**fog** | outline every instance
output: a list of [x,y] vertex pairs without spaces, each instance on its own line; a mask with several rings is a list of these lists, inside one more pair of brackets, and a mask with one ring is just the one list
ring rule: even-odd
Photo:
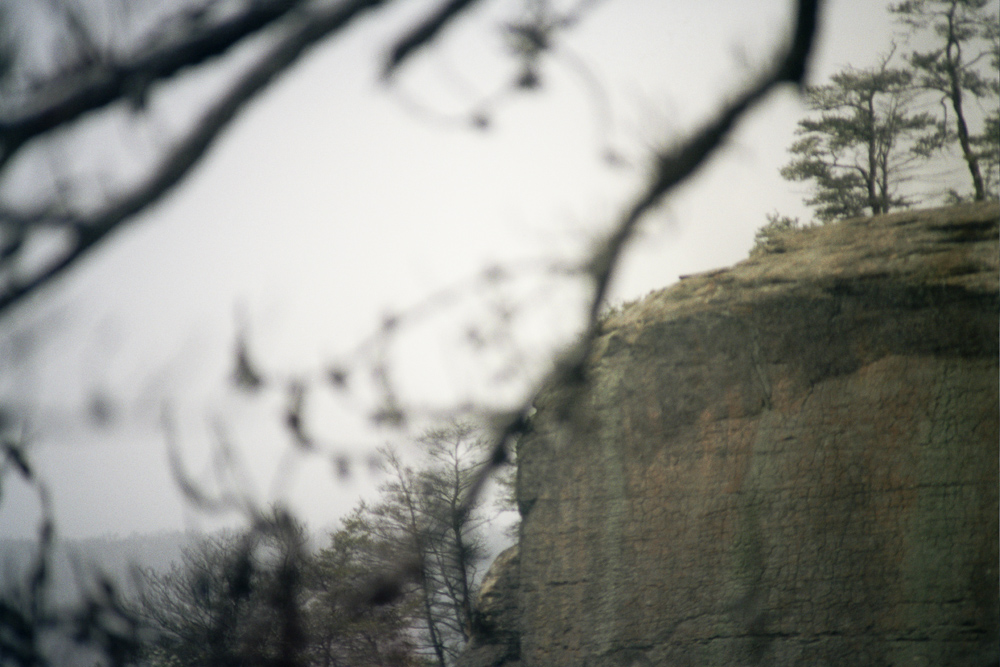
[[[597,7],[544,66],[541,88],[495,105],[486,130],[470,127],[468,113],[510,70],[493,26],[503,10],[491,7],[468,18],[386,84],[378,77],[384,51],[409,16],[367,22],[322,46],[251,105],[179,189],[59,281],[16,310],[2,326],[0,398],[28,414],[29,456],[48,488],[59,533],[67,538],[211,526],[233,517],[207,517],[183,501],[167,464],[167,416],[186,465],[195,477],[211,483],[211,453],[222,429],[246,466],[250,491],[261,504],[282,499],[315,528],[330,526],[381,479],[367,464],[375,447],[397,438],[333,398],[309,407],[319,440],[350,462],[349,476],[338,475],[326,457],[289,457],[282,392],[240,393],[231,384],[234,342],[242,330],[265,375],[303,377],[352,356],[388,316],[407,312],[432,292],[465,285],[489,266],[533,266],[539,259],[578,260],[641,183],[643,159],[664,136],[681,138],[771,56],[789,21],[789,2],[700,2],[617,0]],[[645,224],[614,283],[612,303],[635,299],[682,276],[743,260],[771,210],[809,220],[801,187],[778,176],[804,108],[793,90],[782,90],[746,119],[722,151]],[[456,351],[455,340],[482,308],[475,289],[457,298],[455,307],[414,327],[393,353],[409,399],[442,404],[468,393],[502,405],[537,380],[551,351],[570,339],[581,324],[579,286],[543,275],[502,295],[529,304],[514,341],[520,374],[496,384],[491,360]],[[889,45],[893,24],[880,2],[828,1],[810,79],[817,84],[846,65],[870,66]],[[36,531],[42,505],[34,491],[8,475],[0,508],[0,536],[28,537]],[[183,95],[163,102],[163,109],[185,109]],[[124,143],[151,141],[136,130]]]

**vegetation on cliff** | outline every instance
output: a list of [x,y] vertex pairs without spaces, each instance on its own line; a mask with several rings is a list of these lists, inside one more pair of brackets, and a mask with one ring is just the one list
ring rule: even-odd
[[[941,201],[950,202],[997,200],[1000,157],[1000,20],[989,0],[919,0],[894,4],[887,8],[907,30],[899,37],[911,48],[899,59],[895,42],[876,68],[862,69],[849,67],[833,75],[827,84],[806,88],[807,117],[798,122],[797,139],[788,149],[793,158],[780,172],[789,181],[810,183],[812,192],[804,201],[815,210],[818,224]],[[768,246],[772,233],[802,225],[799,220],[774,212],[758,232],[754,251]],[[956,161],[964,164],[971,191],[959,186],[955,173]]]

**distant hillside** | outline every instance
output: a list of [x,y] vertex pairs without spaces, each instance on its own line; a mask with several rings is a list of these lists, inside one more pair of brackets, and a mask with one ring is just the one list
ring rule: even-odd
[[[180,559],[182,548],[198,537],[198,533],[174,531],[143,535],[134,535],[124,538],[115,536],[61,541],[57,541],[52,562],[54,603],[65,604],[77,600],[82,589],[103,577],[117,583],[121,592],[129,594],[134,591],[134,573],[137,568],[150,568],[157,571],[167,570],[171,563]],[[34,540],[0,538],[0,593],[10,590],[25,581],[27,572],[36,558],[38,547]]]

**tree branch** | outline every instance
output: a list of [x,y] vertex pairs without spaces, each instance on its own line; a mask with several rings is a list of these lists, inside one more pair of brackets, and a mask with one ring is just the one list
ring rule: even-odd
[[[613,230],[593,254],[587,266],[594,281],[594,291],[591,300],[588,329],[582,340],[568,349],[552,371],[543,380],[540,386],[579,385],[583,377],[583,367],[597,333],[599,309],[626,244],[642,217],[660,202],[667,193],[694,173],[720,144],[742,115],[775,87],[784,83],[796,84],[802,91],[815,35],[820,0],[798,0],[797,17],[793,39],[772,70],[718,113],[713,121],[674,151],[658,156],[650,173],[647,187],[628,208]],[[515,410],[498,416],[494,425],[495,439],[488,458],[463,500],[464,511],[469,511],[476,503],[488,478],[497,468],[510,460],[506,449],[516,437],[524,432],[532,405],[537,395],[536,390]]]
[[722,142],[745,112],[765,96],[773,88],[782,83],[793,83],[802,88],[816,27],[819,0],[799,0],[794,38],[786,53],[773,70],[722,110],[713,121],[685,143],[673,151],[658,156],[651,174],[647,190],[639,196],[591,260],[590,269],[595,285],[590,314],[591,328],[596,325],[598,312],[623,249],[641,218],[661,201],[668,192],[696,172],[710,155]]
[[0,318],[14,305],[61,274],[138,213],[160,199],[183,179],[204,155],[221,133],[246,105],[281,73],[293,65],[308,48],[329,35],[342,29],[362,12],[379,6],[387,0],[354,0],[330,10],[310,13],[306,20],[284,37],[262,58],[236,81],[220,99],[210,107],[196,127],[164,158],[148,179],[125,198],[88,218],[75,220],[72,225],[77,231],[74,244],[64,255],[43,271],[26,281],[9,287],[0,297]]
[[443,4],[434,12],[397,42],[391,52],[383,74],[386,78],[390,77],[403,62],[420,48],[432,41],[443,28],[460,13],[475,4],[478,0],[450,0]]
[[0,120],[0,171],[17,151],[35,137],[73,122],[86,113],[102,108],[129,96],[137,86],[145,88],[154,83],[171,77],[186,68],[200,64],[229,50],[232,46],[272,25],[302,4],[304,0],[251,2],[248,9],[239,15],[210,28],[194,32],[190,37],[147,52],[133,61],[125,64],[94,64],[89,72],[72,77],[70,90],[60,89],[67,84],[65,77],[50,81],[38,96],[51,99],[10,119]]

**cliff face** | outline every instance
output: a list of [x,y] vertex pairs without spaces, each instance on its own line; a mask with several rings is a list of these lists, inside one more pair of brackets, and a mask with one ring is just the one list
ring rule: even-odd
[[849,221],[782,236],[764,253],[725,270],[690,277],[607,319],[582,387],[552,387],[538,398],[532,429],[519,444],[520,558],[507,558],[494,578],[509,582],[506,602],[487,601],[486,607],[519,611],[499,632],[483,630],[465,664],[518,664],[534,667],[797,665],[977,665],[998,664],[998,313],[998,205],[979,204]]

